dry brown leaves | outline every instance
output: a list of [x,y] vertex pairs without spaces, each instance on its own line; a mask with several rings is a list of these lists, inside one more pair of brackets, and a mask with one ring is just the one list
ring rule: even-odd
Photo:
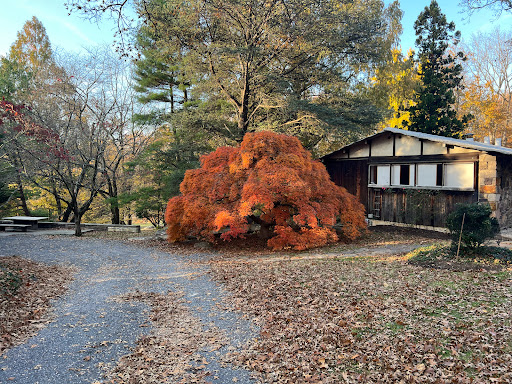
[[291,256],[295,257],[322,254],[345,253],[362,247],[375,248],[400,244],[430,244],[434,242],[445,241],[450,238],[445,234],[436,232],[396,227],[379,226],[370,228],[367,233],[351,243],[345,243],[341,242],[328,246],[301,251],[281,251],[275,252],[270,250],[266,245],[266,239],[260,239],[255,235],[248,236],[244,239],[236,239],[229,242],[224,242],[220,241],[214,245],[214,249],[220,254],[216,256],[216,259],[237,259],[246,258],[252,260],[263,257],[276,258]]
[[0,354],[9,347],[20,344],[46,325],[51,319],[49,311],[51,301],[63,294],[72,278],[72,269],[60,266],[51,266],[34,262],[17,256],[0,257],[0,264],[18,271],[22,279],[22,285],[15,295],[0,295]]
[[261,329],[260,337],[244,350],[232,356],[239,363],[258,373],[261,380],[268,383],[512,383],[512,280],[510,271],[497,272],[473,271],[456,272],[412,266],[399,257],[382,258],[360,258],[333,260],[321,260],[277,261],[273,263],[249,263],[244,260],[211,264],[216,277],[232,294],[232,306],[253,317]]
[[153,327],[150,334],[139,339],[133,353],[122,357],[114,370],[110,375],[109,383],[137,384],[160,383],[166,382],[177,383],[204,383],[207,377],[214,374],[208,370],[208,362],[199,352],[204,351],[211,352],[218,351],[225,343],[225,339],[222,333],[216,328],[204,328],[199,320],[192,315],[186,306],[180,294],[169,291],[166,296],[162,294],[137,292],[132,294],[123,296],[119,300],[144,302],[152,308],[150,319]]

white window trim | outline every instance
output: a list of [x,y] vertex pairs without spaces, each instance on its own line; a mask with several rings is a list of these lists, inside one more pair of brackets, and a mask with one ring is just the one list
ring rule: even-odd
[[[418,165],[423,164],[443,164],[443,184],[446,179],[446,165],[453,164],[472,164],[476,168],[476,162],[460,161],[455,162],[431,162],[409,163],[397,163],[369,164],[368,169],[368,187],[372,188],[391,189],[413,189],[449,191],[469,191],[467,192],[475,191],[475,186],[474,188],[475,181],[473,176],[473,187],[467,187],[467,188],[452,186],[423,186],[417,185],[418,171]],[[392,172],[393,166],[398,166],[401,165],[410,165],[410,176],[412,184],[406,185],[400,185],[392,184],[393,178]],[[389,178],[390,180],[389,184],[374,184],[370,183],[371,173],[371,166],[377,167],[378,166],[388,166],[390,170],[390,174]],[[415,170],[411,172],[412,168]]]

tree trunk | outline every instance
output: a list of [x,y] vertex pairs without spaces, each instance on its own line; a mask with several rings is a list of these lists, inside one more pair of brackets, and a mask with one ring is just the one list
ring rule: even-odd
[[120,211],[118,206],[114,204],[111,203],[111,220],[112,224],[120,224]]
[[120,212],[118,204],[118,193],[116,179],[115,180],[115,174],[111,181],[110,177],[108,180],[109,198],[110,202],[111,220],[112,224],[120,224]]
[[260,225],[260,229],[257,233],[257,236],[262,239],[268,239],[273,236],[273,232],[271,229],[272,225],[268,223],[263,221],[258,217],[254,216],[250,216],[250,219],[255,223]]
[[75,213],[74,211],[75,229],[75,236],[79,237],[82,235],[81,226],[81,222],[82,216],[78,210]]
[[72,206],[70,205],[68,205],[66,209],[66,210],[62,216],[61,220],[59,221],[64,222],[68,222],[71,214],[72,212]]
[[20,174],[21,173],[17,172],[17,187],[19,195],[20,205],[22,209],[25,216],[30,216],[30,212],[27,205],[26,198]]
[[55,199],[57,210],[57,217],[60,218],[62,214],[62,204],[55,186],[53,186],[52,189],[52,193]]
[[241,142],[244,136],[248,129],[249,121],[249,94],[248,89],[246,89],[243,96],[242,103],[239,108],[238,127],[240,136],[237,141]]
[[244,87],[242,91],[240,102],[238,109],[238,127],[240,136],[241,137],[237,138],[238,143],[242,141],[244,136],[248,129],[249,123],[249,100],[251,92],[250,85],[250,80],[248,64],[246,62],[244,70]]
[[271,225],[267,223],[261,222],[260,227],[261,225],[260,230],[258,233],[258,237],[262,239],[269,239],[272,237],[273,233],[274,232],[270,229],[271,227]]
[[173,115],[175,111],[174,100],[174,94],[173,85],[170,85],[169,93],[170,95],[171,112]]

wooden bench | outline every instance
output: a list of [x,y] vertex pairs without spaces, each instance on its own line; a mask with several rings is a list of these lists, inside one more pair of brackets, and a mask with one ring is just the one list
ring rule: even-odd
[[1,223],[0,226],[0,231],[4,231],[8,228],[16,229],[20,229],[24,232],[27,232],[27,229],[32,227],[31,225],[27,224],[21,224],[5,223]]

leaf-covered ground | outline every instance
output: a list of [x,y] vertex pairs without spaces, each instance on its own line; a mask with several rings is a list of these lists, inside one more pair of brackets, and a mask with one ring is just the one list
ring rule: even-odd
[[[258,241],[248,242],[242,253],[233,242],[209,262],[213,276],[231,292],[229,302],[222,304],[240,311],[261,327],[260,335],[242,350],[233,350],[226,360],[250,368],[263,383],[512,383],[512,272],[497,266],[486,269],[449,264],[440,269],[410,264],[404,255],[375,256],[383,249],[399,248],[405,244],[427,244],[444,241],[445,237],[434,234],[382,228],[371,232],[357,243],[295,253],[258,251]],[[152,332],[139,340],[133,352],[120,360],[107,381],[114,383],[200,382],[208,383],[215,374],[198,352],[205,351],[217,353],[226,341],[223,334],[218,332],[206,333],[179,293],[160,294],[138,292],[119,299],[143,301],[151,307]],[[2,349],[21,341],[46,323],[48,316],[41,316],[51,298],[61,294],[71,274],[63,268],[40,265],[17,257],[0,259],[22,272],[24,284],[17,299],[2,297],[0,317]],[[193,246],[185,247],[191,253],[198,251]],[[357,256],[336,258],[336,254]],[[167,249],[176,253],[177,247],[173,246]]]
[[268,383],[512,383],[512,276],[510,271],[471,270],[458,272],[447,269],[435,269],[409,265],[405,256],[386,256],[331,259],[275,260],[271,257],[256,263],[246,259],[226,258],[212,263],[213,274],[232,293],[231,306],[253,318],[261,327],[259,338],[231,357],[256,372],[261,381]]
[[49,312],[51,301],[64,293],[71,280],[72,270],[61,266],[51,266],[35,262],[16,256],[0,257],[0,311],[0,355],[5,349],[23,342],[47,324],[50,320]]

